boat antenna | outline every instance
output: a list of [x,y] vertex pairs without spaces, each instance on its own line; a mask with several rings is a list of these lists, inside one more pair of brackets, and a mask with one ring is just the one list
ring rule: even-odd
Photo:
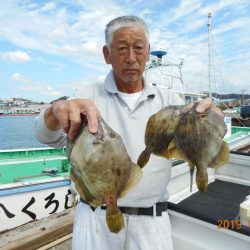
[[212,97],[211,90],[211,39],[212,41],[211,36],[211,20],[212,14],[210,11],[208,14],[208,24],[207,22],[208,30],[208,83],[209,95],[210,99]]

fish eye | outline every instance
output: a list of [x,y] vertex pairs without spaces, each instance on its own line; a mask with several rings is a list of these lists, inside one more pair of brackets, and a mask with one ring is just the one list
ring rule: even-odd
[[111,137],[109,138],[115,138],[115,133],[114,132],[110,132],[109,136]]

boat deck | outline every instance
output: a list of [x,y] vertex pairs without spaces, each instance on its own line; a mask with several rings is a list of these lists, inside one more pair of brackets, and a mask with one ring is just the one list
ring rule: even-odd
[[61,156],[59,155],[55,156],[51,155],[53,156],[46,156],[46,160],[44,156],[36,156],[32,158],[19,158],[11,159],[13,158],[5,159],[0,159],[0,165],[8,165],[15,164],[30,163],[39,162],[50,161],[54,161],[63,160],[67,159],[67,157],[62,155]]
[[67,157],[65,148],[58,149],[50,148],[37,148],[39,149],[19,150],[0,150],[0,184],[6,184],[26,181],[36,181],[50,179],[56,177],[65,176],[69,175],[70,166]]
[[239,211],[240,203],[244,201],[245,197],[250,194],[250,186],[243,185],[219,180],[215,180],[215,181],[209,184],[207,192],[203,193],[197,192],[188,197],[177,204],[169,202],[169,209],[192,217],[212,224],[216,225],[219,230],[220,225],[222,229],[225,228],[225,223],[228,229],[250,236],[250,227],[236,224],[239,219]]

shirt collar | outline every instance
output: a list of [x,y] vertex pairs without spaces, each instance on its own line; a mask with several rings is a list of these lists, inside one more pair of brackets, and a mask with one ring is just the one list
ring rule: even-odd
[[[111,69],[109,73],[107,75],[104,81],[104,85],[107,91],[111,93],[118,93],[118,91],[114,76],[113,70]],[[154,97],[156,93],[155,86],[154,86],[146,81],[147,80],[143,77],[144,88],[143,91],[143,96],[146,98],[150,98]]]

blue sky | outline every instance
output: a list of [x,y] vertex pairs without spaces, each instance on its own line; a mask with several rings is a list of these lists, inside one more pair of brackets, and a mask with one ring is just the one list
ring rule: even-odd
[[110,68],[104,61],[102,54],[102,47],[104,43],[104,30],[106,23],[117,16],[131,14],[140,16],[146,21],[149,27],[152,51],[162,49],[169,51],[164,59],[177,63],[183,58],[184,64],[182,68],[184,81],[188,91],[199,91],[208,89],[207,56],[207,13],[212,12],[213,67],[215,84],[211,87],[222,93],[250,93],[250,0],[185,0],[177,1],[167,0],[163,1],[127,0],[120,1],[116,0],[79,0],[71,1],[61,0],[55,1],[7,0],[0,3],[0,100],[12,97],[21,97],[37,101],[43,101],[48,102],[64,95],[72,95],[74,89],[80,85],[101,82]]

